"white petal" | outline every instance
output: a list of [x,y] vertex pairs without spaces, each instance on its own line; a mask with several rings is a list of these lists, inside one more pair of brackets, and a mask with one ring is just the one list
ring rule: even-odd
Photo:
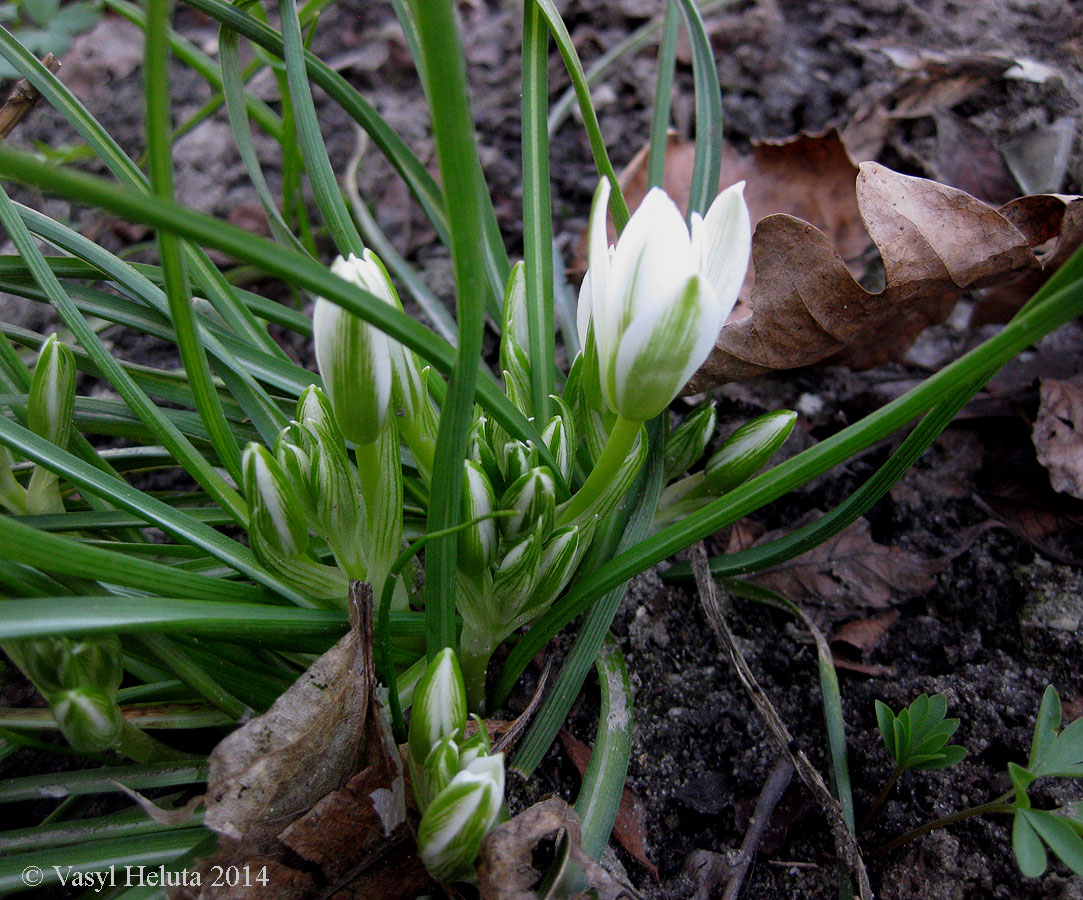
[[714,289],[716,301],[724,311],[723,322],[734,305],[747,272],[751,245],[751,225],[749,211],[743,197],[744,181],[733,185],[718,195],[709,209],[705,218],[699,225],[693,220],[693,243],[698,251],[698,263],[700,271]]
[[585,345],[588,324],[594,310],[604,302],[608,286],[609,256],[607,229],[607,212],[611,189],[608,179],[604,178],[599,183],[592,202],[588,231],[588,255],[589,267],[580,291],[577,315],[577,324],[581,345]]
[[678,301],[665,308],[656,309],[639,316],[622,337],[614,371],[614,406],[622,416],[642,422],[665,409],[710,352],[721,326],[713,289],[697,274],[681,285]]

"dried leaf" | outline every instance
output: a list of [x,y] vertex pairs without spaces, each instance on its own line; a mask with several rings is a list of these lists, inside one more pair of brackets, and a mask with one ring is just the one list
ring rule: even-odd
[[[400,756],[375,682],[372,655],[372,592],[370,586],[355,581],[350,589],[351,632],[321,658],[263,715],[224,740],[211,756],[206,823],[220,834],[218,854],[197,864],[204,877],[199,887],[170,890],[171,900],[261,900],[268,897],[310,900],[359,897],[404,900],[415,896],[430,883],[406,827],[405,784]],[[213,885],[212,866],[248,866],[252,869],[267,867],[268,885],[230,888]],[[294,868],[297,859],[304,860],[304,872]]]
[[259,848],[325,795],[343,785],[356,770],[361,757],[373,672],[371,665],[371,639],[366,653],[355,606],[351,604],[351,631],[321,657],[266,712],[225,738],[210,755],[205,824],[220,834]]
[[579,847],[580,825],[574,810],[562,799],[554,797],[532,806],[492,830],[483,840],[479,856],[478,885],[481,900],[540,900],[534,889],[543,876],[532,867],[533,849],[544,840],[567,835],[570,859],[586,874],[589,889],[601,900],[614,900],[636,894],[628,886],[620,883]]
[[841,626],[830,639],[830,644],[834,647],[840,644],[855,650],[864,658],[871,653],[879,644],[890,628],[899,618],[898,610],[891,610],[879,616],[849,621]]
[[[691,393],[768,371],[812,364],[826,359],[862,367],[885,361],[900,353],[925,326],[943,318],[963,289],[987,285],[1043,266],[1024,233],[1002,213],[961,191],[924,179],[901,175],[875,163],[863,163],[857,181],[857,201],[866,226],[884,261],[886,288],[878,294],[869,293],[855,281],[830,241],[816,227],[789,216],[770,216],[757,224],[752,253],[757,275],[751,299],[752,316],[723,328],[711,357],[685,390]],[[1063,201],[1058,214],[1044,201],[1027,204],[1025,209],[1037,214],[1039,204],[1050,217],[1043,220],[1044,228],[1032,227],[1031,233],[1057,232],[1074,207],[1083,210],[1083,199]]]
[[[942,557],[930,559],[900,548],[880,544],[873,540],[867,519],[859,520],[831,539],[803,555],[757,574],[750,579],[798,603],[812,602],[833,607],[885,607],[924,593],[933,587],[936,575],[971,544],[978,534],[990,527],[988,522],[961,532],[959,546]],[[767,534],[764,542],[778,535]]]
[[[648,870],[655,882],[659,882],[658,870],[646,855],[646,829],[645,812],[642,801],[634,791],[624,786],[612,834],[625,851]],[[592,753],[591,748],[564,729],[560,729],[558,735],[566,752],[582,778],[585,773]]]
[[1040,407],[1033,427],[1032,436],[1038,460],[1048,471],[1053,490],[1083,499],[1083,386],[1077,381],[1065,381],[1043,378],[1040,383]]

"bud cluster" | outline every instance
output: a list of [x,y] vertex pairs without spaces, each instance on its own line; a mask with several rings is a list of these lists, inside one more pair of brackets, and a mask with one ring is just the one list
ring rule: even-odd
[[504,784],[503,753],[493,753],[483,720],[475,716],[476,731],[467,738],[467,705],[462,673],[454,651],[447,647],[433,658],[415,689],[408,739],[408,759],[413,793],[422,816],[417,837],[419,854],[430,874],[439,881],[446,882],[472,879],[475,860],[483,838],[497,820],[503,804]]

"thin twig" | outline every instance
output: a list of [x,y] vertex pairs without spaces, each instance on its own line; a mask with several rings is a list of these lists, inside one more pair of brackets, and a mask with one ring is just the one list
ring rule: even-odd
[[868,876],[855,837],[846,826],[840,805],[819,773],[796,742],[763,689],[759,684],[740,651],[726,620],[717,593],[715,582],[710,572],[706,552],[701,541],[691,547],[691,564],[702,604],[713,629],[726,650],[742,683],[782,752],[790,759],[802,781],[817,800],[827,819],[833,834],[838,855],[857,877],[859,894],[862,900],[871,900],[872,894]]
[[[13,87],[0,111],[0,140],[4,140],[24,117],[34,106],[40,98],[40,92],[26,79],[21,79]],[[48,70],[54,74],[61,68],[61,62],[50,52],[42,59],[42,63]]]
[[753,860],[767,832],[775,808],[780,801],[791,782],[795,769],[789,757],[783,756],[776,761],[758,798],[731,875],[722,896],[722,900],[737,900],[744,882]]
[[553,659],[551,655],[547,660],[535,691],[526,709],[514,720],[509,728],[495,743],[493,749],[494,753],[508,750],[515,746],[542,701],[544,693],[553,665]]

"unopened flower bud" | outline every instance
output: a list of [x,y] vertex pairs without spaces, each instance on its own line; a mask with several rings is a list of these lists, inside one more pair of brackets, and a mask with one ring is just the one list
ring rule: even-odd
[[421,820],[417,839],[419,854],[430,875],[442,883],[470,878],[482,839],[496,821],[503,801],[504,778],[503,753],[476,759],[465,769],[459,772],[429,806]]
[[529,353],[528,317],[526,303],[525,265],[520,261],[512,269],[505,294],[499,358],[509,398],[522,410],[524,401],[528,403],[531,395],[531,368]]
[[415,688],[408,738],[409,754],[412,761],[419,766],[423,766],[433,746],[441,739],[447,737],[457,740],[461,737],[467,717],[466,695],[461,669],[455,652],[450,648],[445,648],[433,657]]
[[75,382],[77,373],[74,356],[69,348],[62,344],[53,333],[44,342],[34,369],[29,392],[27,407],[27,424],[31,431],[59,447],[66,449],[74,423]]
[[277,461],[264,446],[250,442],[243,453],[242,464],[244,486],[251,513],[250,527],[257,530],[270,549],[288,559],[302,555],[309,545],[308,522],[303,501]]
[[491,742],[483,719],[476,714],[471,714],[470,718],[474,720],[476,727],[475,733],[459,744],[459,768],[465,768],[477,758],[489,755],[491,751]]
[[503,510],[512,510],[514,514],[501,521],[501,530],[506,540],[514,540],[527,529],[531,529],[543,539],[547,538],[553,526],[555,514],[555,484],[551,471],[545,467],[535,467],[516,480],[506,491],[500,501],[499,508]]
[[740,427],[729,436],[710,458],[706,465],[703,491],[716,496],[724,494],[748,480],[769,460],[785,441],[790,433],[798,415],[792,410],[778,410],[761,416]]
[[[392,386],[391,342],[384,333],[352,313],[323,298],[317,298],[313,316],[313,336],[317,365],[339,426],[348,439],[360,444],[372,443],[382,433],[389,421]],[[377,278],[352,254],[349,261],[337,257],[331,269],[335,274],[387,302],[387,288],[381,276]]]
[[123,717],[112,693],[93,684],[54,693],[47,698],[53,714],[63,734],[73,748],[82,752],[102,752],[113,746],[119,737],[123,723]]
[[451,736],[444,736],[434,745],[420,770],[411,774],[415,798],[422,815],[433,800],[451,781],[461,768],[460,759],[460,751],[456,742]]
[[663,481],[666,482],[682,474],[698,461],[703,454],[714,433],[717,419],[715,405],[713,401],[698,406],[670,435],[665,444],[665,467]]
[[[459,534],[459,565],[466,571],[477,574],[489,568],[496,556],[498,547],[497,527],[495,520],[487,519],[465,527]],[[462,499],[462,520],[467,522],[493,512],[495,501],[493,489],[483,466],[472,460],[465,460],[464,465],[464,483]]]
[[565,479],[570,477],[574,463],[576,444],[573,412],[560,397],[550,394],[550,399],[558,409],[558,414],[553,417],[542,431],[541,437],[557,464],[558,468]]

